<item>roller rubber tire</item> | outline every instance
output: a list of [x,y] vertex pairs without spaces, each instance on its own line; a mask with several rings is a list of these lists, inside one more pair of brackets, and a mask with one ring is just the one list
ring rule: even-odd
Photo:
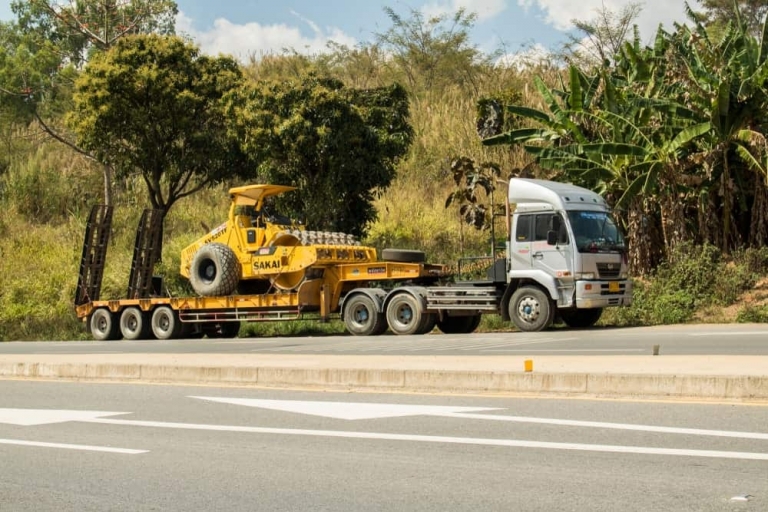
[[202,296],[226,296],[231,294],[236,290],[240,277],[240,265],[232,249],[224,244],[216,243],[211,243],[203,246],[199,249],[193,258],[190,270],[190,282],[195,292]]
[[114,314],[106,308],[98,308],[90,315],[89,322],[90,331],[93,338],[98,341],[112,341],[120,339],[121,335],[119,322],[115,314]]
[[422,263],[426,261],[426,256],[424,252],[416,250],[398,249],[387,248],[382,251],[381,256],[382,260],[385,261],[407,263]]

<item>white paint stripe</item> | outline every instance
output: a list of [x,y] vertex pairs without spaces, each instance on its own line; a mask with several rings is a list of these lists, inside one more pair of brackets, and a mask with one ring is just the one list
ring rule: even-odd
[[557,353],[562,352],[568,353],[597,352],[608,352],[612,353],[621,352],[649,352],[645,349],[539,349],[533,348],[531,349],[496,349],[482,350],[485,352],[549,352]]
[[703,450],[675,449],[633,446],[605,445],[529,441],[519,440],[453,437],[364,432],[271,428],[158,422],[109,419],[93,419],[86,422],[105,424],[162,428],[254,433],[266,434],[342,438],[454,444],[509,447],[619,453],[654,455],[699,457],[751,460],[768,460],[768,453],[761,453]]
[[76,450],[89,451],[104,452],[133,455],[134,454],[139,454],[148,453],[148,450],[138,450],[118,448],[105,447],[85,445],[54,443],[29,441],[8,439],[0,439],[0,444],[27,446]]
[[562,426],[568,426],[611,429],[676,434],[751,439],[768,440],[768,433],[762,433],[701,429],[631,424],[555,419],[530,417],[508,416],[455,412],[431,414],[429,416],[439,416],[466,419],[475,419],[524,423],[547,424]]
[[686,334],[693,337],[712,336],[749,336],[758,335],[763,336],[768,335],[768,331],[757,331],[745,332],[732,331],[728,332],[712,332],[690,333]]

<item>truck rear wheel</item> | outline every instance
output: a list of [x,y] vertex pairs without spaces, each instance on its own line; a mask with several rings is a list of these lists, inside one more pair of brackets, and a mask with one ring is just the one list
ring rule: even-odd
[[124,310],[120,316],[120,331],[125,339],[130,340],[146,339],[150,338],[152,333],[151,322],[147,314],[137,307],[129,307]]
[[590,309],[563,309],[559,311],[560,317],[566,325],[572,328],[587,328],[593,326],[600,318],[603,312],[602,308],[592,308]]
[[106,308],[99,308],[92,312],[89,321],[90,330],[94,339],[98,341],[112,341],[120,339],[121,335],[119,322],[117,320],[116,315]]
[[437,324],[438,320],[438,315],[435,313],[424,313],[422,319],[422,324],[419,329],[417,334],[428,334],[434,329]]
[[367,295],[359,294],[350,298],[344,305],[344,323],[347,330],[352,334],[358,336],[366,336],[382,334],[386,329],[387,325],[385,316],[379,312],[374,300]]
[[440,331],[446,334],[468,334],[474,332],[480,324],[481,319],[481,315],[477,314],[478,315],[464,316],[445,316],[442,320],[438,321],[437,326]]
[[190,282],[195,292],[202,296],[224,296],[232,294],[235,290],[240,279],[240,272],[239,263],[232,249],[224,244],[216,243],[212,243],[202,246],[193,257],[190,270]]
[[423,327],[423,317],[425,314],[422,304],[418,299],[409,293],[397,293],[390,301],[387,307],[386,312],[387,322],[391,331],[398,335],[407,335],[418,334]]
[[229,339],[237,337],[239,333],[241,325],[241,321],[231,321],[227,322],[223,322],[208,324],[202,329],[209,338],[220,339]]
[[178,317],[177,313],[169,306],[160,306],[153,312],[151,320],[151,326],[155,337],[159,340],[166,340],[179,338],[182,331],[182,324]]
[[522,286],[514,292],[510,300],[509,307],[509,313],[512,320],[516,327],[522,331],[531,332],[537,332],[547,329],[553,323],[555,311],[552,302],[546,293],[542,289],[532,286]]

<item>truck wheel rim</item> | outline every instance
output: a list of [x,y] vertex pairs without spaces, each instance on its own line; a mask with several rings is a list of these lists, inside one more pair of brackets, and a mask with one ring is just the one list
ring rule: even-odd
[[540,313],[540,304],[532,297],[525,297],[519,302],[518,309],[518,314],[520,318],[526,321],[531,322],[535,321],[539,317]]

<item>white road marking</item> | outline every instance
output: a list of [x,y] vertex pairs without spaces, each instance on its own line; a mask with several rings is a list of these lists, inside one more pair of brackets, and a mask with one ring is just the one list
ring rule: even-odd
[[647,425],[599,422],[528,417],[512,416],[502,416],[456,412],[454,413],[439,414],[439,416],[454,418],[473,419],[525,423],[546,424],[562,426],[568,426],[649,432],[703,436],[722,437],[746,439],[768,440],[768,433],[747,432],[701,429]]
[[673,456],[703,457],[729,459],[754,460],[768,460],[768,453],[739,452],[727,451],[656,448],[652,447],[546,442],[503,439],[491,439],[463,437],[415,435],[386,433],[274,428],[175,423],[110,419],[94,419],[87,422],[91,423],[162,428],[233,432],[338,438],[380,440],[490,446],[561,450]]
[[732,331],[728,332],[711,332],[691,333],[687,333],[688,336],[696,337],[711,336],[748,336],[759,335],[764,336],[768,335],[768,331],[755,331],[747,332]]
[[556,353],[563,352],[567,353],[572,352],[576,353],[589,352],[609,352],[613,353],[618,352],[644,352],[648,350],[644,349],[535,349],[537,348],[530,349],[513,349],[493,349],[483,350],[483,352],[549,352]]
[[372,419],[412,416],[441,416],[461,412],[471,412],[500,410],[496,408],[440,406],[375,403],[360,403],[312,401],[277,400],[247,399],[191,396],[191,398],[223,403],[268,409],[309,415],[349,420]]
[[0,444],[38,447],[64,449],[74,450],[89,451],[104,452],[130,455],[148,453],[148,450],[139,450],[97,446],[73,444],[55,443],[30,441],[7,439],[0,439]]
[[41,425],[74,421],[84,421],[95,418],[106,416],[111,416],[129,414],[125,412],[109,412],[101,411],[41,409],[24,409],[0,408],[0,423],[25,426]]

